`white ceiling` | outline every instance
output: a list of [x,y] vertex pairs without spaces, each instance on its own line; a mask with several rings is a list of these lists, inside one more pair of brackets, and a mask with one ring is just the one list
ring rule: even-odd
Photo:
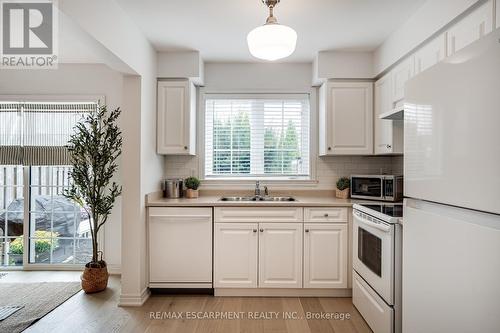
[[[199,50],[205,61],[218,61],[241,62],[256,61],[249,53],[246,43],[246,37],[249,31],[265,22],[268,13],[266,7],[258,0],[116,0],[137,24],[158,51]],[[275,15],[280,23],[290,26],[298,32],[297,51],[285,61],[297,62],[311,61],[318,51],[339,49],[374,50],[417,9],[423,4],[426,0],[282,0],[275,10]]]

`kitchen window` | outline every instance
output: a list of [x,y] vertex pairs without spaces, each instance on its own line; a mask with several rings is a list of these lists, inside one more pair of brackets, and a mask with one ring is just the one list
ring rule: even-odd
[[242,96],[231,95],[227,96],[213,95],[207,94],[205,98],[205,179],[246,179],[250,178],[269,179],[310,179],[310,112],[309,95],[305,94],[279,96],[263,94],[257,94]]

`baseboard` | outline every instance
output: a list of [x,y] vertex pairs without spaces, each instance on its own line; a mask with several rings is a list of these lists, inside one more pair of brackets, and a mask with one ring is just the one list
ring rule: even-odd
[[108,273],[111,275],[121,275],[121,265],[112,264],[108,264],[107,269],[108,267]]
[[150,282],[149,284],[149,288],[177,288],[175,289],[185,288],[189,289],[194,288],[213,288],[213,286],[211,282],[203,283],[158,283]]
[[140,294],[121,294],[119,300],[119,306],[128,307],[126,306],[135,307],[133,306],[138,307],[143,305],[149,297],[151,293],[150,292],[149,288],[145,288]]
[[352,289],[309,289],[299,288],[295,289],[269,288],[216,288],[214,291],[214,296],[229,297],[305,297],[352,297]]

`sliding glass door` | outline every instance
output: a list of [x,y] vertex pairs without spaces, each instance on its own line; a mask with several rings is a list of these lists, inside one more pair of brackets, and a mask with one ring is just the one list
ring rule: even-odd
[[23,241],[24,211],[23,196],[24,191],[23,166],[0,165],[0,266],[23,266]]
[[[29,167],[0,165],[0,266],[7,267],[20,267],[30,265],[42,268],[47,265],[62,265],[66,266],[77,265],[90,261],[92,254],[92,245],[90,235],[90,222],[89,217],[85,209],[65,198],[62,194],[71,182],[69,166],[33,166]],[[29,200],[24,200],[24,192],[28,194]],[[24,184],[29,184],[28,190],[24,189]],[[24,248],[29,249],[25,257]],[[25,241],[25,233],[29,237]],[[22,258],[27,258],[26,263]]]
[[31,166],[30,171],[30,202],[29,213],[30,217],[29,240],[29,263],[44,264],[76,264],[88,262],[91,258],[92,252],[92,247],[90,236],[89,216],[84,209],[63,196],[63,192],[70,185],[70,166]]

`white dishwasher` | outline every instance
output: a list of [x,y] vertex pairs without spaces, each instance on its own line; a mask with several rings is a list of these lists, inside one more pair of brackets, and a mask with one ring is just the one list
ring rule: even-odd
[[149,288],[212,288],[212,208],[170,207],[149,207],[148,212]]

